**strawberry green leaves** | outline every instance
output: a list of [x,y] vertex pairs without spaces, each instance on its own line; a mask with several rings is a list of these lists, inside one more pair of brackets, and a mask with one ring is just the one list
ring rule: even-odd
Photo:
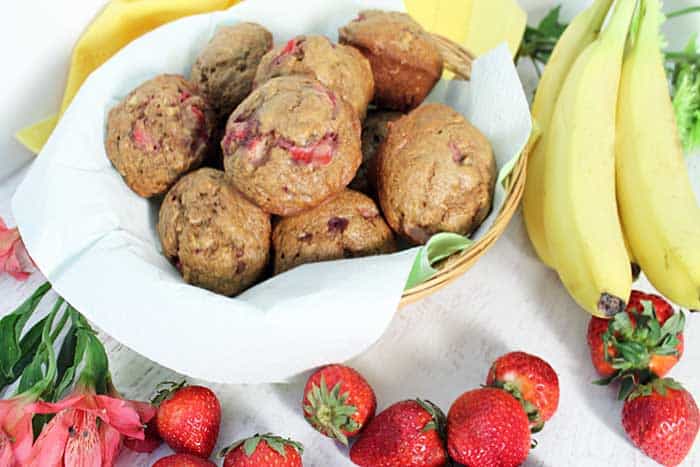
[[321,375],[320,386],[314,384],[307,396],[309,404],[304,407],[307,420],[314,426],[319,427],[327,434],[347,446],[348,442],[347,435],[343,432],[356,432],[359,428],[357,422],[351,418],[358,410],[355,406],[348,404],[348,399],[349,395],[347,392],[340,394],[341,385],[340,381],[329,391],[324,376]]
[[237,441],[220,452],[219,457],[224,457],[230,452],[242,446],[246,457],[252,457],[259,445],[263,440],[269,447],[283,457],[286,457],[286,447],[289,446],[295,449],[300,455],[303,454],[304,449],[302,444],[287,438],[283,438],[269,433],[261,435],[257,434],[247,439]]
[[431,415],[432,419],[423,427],[422,432],[437,431],[442,440],[446,439],[447,418],[443,411],[435,404],[428,400],[416,399],[416,402]]
[[649,396],[655,392],[661,396],[665,397],[667,393],[667,389],[679,390],[683,390],[683,386],[679,383],[671,378],[664,378],[662,379],[656,379],[649,383],[649,384],[637,386],[634,390],[629,393],[625,400],[631,401],[639,397]]

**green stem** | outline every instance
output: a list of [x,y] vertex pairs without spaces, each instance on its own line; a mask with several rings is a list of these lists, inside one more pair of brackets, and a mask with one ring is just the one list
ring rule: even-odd
[[667,59],[673,61],[677,62],[681,61],[688,62],[693,62],[700,61],[700,54],[696,53],[676,52],[666,52],[665,54]]
[[[64,299],[59,297],[47,319],[46,325],[42,334],[42,343],[47,354],[48,364],[46,376],[44,380],[47,386],[44,390],[49,389],[55,384],[57,373],[57,366],[55,353],[53,345],[55,339],[52,334],[51,331],[55,317],[58,312],[64,303]],[[65,318],[66,312],[60,321],[59,326],[56,331],[56,336],[57,338],[66,322]]]
[[700,6],[696,6],[694,7],[690,7],[668,13],[665,15],[667,19],[669,19],[685,15],[691,13],[700,12]]

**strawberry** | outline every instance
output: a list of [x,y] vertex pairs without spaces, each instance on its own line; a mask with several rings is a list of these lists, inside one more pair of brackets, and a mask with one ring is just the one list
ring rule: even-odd
[[220,456],[224,458],[224,467],[302,467],[302,462],[303,446],[297,442],[279,437],[268,433],[263,435],[256,435],[250,438],[236,442],[221,452]]
[[154,463],[152,467],[217,467],[214,463],[208,460],[188,454],[175,454],[160,459]]
[[146,424],[144,441],[133,438],[124,438],[124,446],[133,451],[141,453],[151,453],[157,449],[163,442],[158,433],[156,425],[156,419],[155,417]]
[[681,312],[675,312],[669,303],[661,297],[633,290],[625,313],[619,313],[610,321],[593,317],[589,324],[587,339],[593,364],[600,375],[604,377],[599,383],[606,384],[617,379],[626,380],[621,392],[622,400],[635,383],[646,383],[654,377],[664,377],[682,356],[684,348],[683,330],[685,323],[685,315]]
[[531,432],[537,432],[541,430],[545,422],[551,418],[557,409],[560,395],[558,376],[551,366],[539,357],[522,352],[511,352],[497,359],[493,364],[487,377],[486,385],[504,389],[513,395],[523,406],[530,419]]
[[371,421],[350,450],[350,458],[355,464],[366,467],[434,467],[445,466],[448,460],[444,442],[445,416],[439,408],[430,402],[417,399],[397,403],[384,410]]
[[346,366],[335,364],[323,367],[311,375],[306,384],[304,391],[304,398],[302,402],[305,418],[315,429],[327,436],[337,440],[345,445],[349,444],[347,438],[356,435],[374,415],[376,410],[376,398],[373,390],[364,378],[355,370]]
[[656,379],[649,384],[639,386],[629,395],[623,407],[622,416],[623,426],[632,443],[657,462],[667,466],[674,466],[681,463],[691,448],[700,427],[700,413],[692,396],[678,383],[671,379]]
[[481,388],[464,393],[455,401],[449,411],[447,419],[447,446],[449,454],[454,461],[470,466],[491,466],[508,467],[521,465],[528,458],[531,442],[528,416],[520,403],[506,391],[496,388]]
[[207,388],[200,386],[184,386],[184,380],[181,384],[169,383],[164,383],[153,401],[154,405],[159,405],[156,421],[156,427],[161,438],[177,453],[186,453],[205,458],[210,456],[216,444],[220,428],[221,414],[221,409],[219,401],[215,394]]

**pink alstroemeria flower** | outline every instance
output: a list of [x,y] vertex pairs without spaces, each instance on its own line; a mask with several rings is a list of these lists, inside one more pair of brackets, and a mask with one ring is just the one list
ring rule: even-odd
[[30,273],[24,270],[19,257],[29,258],[17,228],[8,229],[1,217],[0,219],[0,275],[4,272],[10,274],[17,280],[24,281],[29,277]]
[[85,388],[77,388],[71,395],[56,403],[38,402],[27,407],[27,411],[37,414],[57,414],[44,428],[31,449],[26,466],[37,467],[58,467],[69,466],[94,467],[112,467],[122,447],[123,436],[138,439],[144,439],[144,425],[155,416],[155,409],[148,404],[104,395],[96,395],[92,390]]
[[23,466],[30,454],[33,440],[32,421],[32,414],[25,409],[34,402],[35,398],[30,395],[21,395],[10,399],[4,400],[0,400],[0,466],[7,467]]

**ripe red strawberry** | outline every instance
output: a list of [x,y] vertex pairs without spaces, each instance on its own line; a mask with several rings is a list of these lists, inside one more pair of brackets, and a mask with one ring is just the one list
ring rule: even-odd
[[256,435],[248,439],[239,441],[222,451],[220,455],[224,458],[224,467],[302,467],[302,462],[303,446],[297,442],[279,437],[268,433],[263,435]]
[[523,406],[530,420],[531,432],[539,432],[545,423],[553,416],[558,406],[560,394],[558,376],[551,366],[539,357],[522,352],[511,352],[497,359],[493,364],[488,374],[486,385],[504,389],[513,395]]
[[692,396],[678,383],[671,379],[656,379],[651,384],[640,386],[633,391],[625,402],[622,414],[623,427],[634,445],[655,461],[666,466],[675,466],[681,463],[691,448],[700,427],[700,413]]
[[124,438],[124,446],[133,451],[141,453],[151,453],[157,449],[163,442],[158,433],[156,425],[156,419],[155,417],[147,423],[145,430],[145,436],[144,440],[140,440],[132,438]]
[[347,438],[356,435],[374,415],[376,410],[376,398],[373,390],[364,378],[355,370],[346,366],[336,364],[323,367],[310,376],[304,390],[304,398],[302,402],[305,418],[316,430],[329,437],[333,438],[346,445],[348,444]]
[[377,415],[367,426],[350,450],[350,458],[355,464],[365,467],[436,467],[445,466],[448,460],[444,442],[445,416],[439,408],[430,402],[417,399],[396,403]]
[[175,454],[160,459],[155,463],[154,463],[152,467],[216,467],[216,464],[208,460],[188,454]]
[[655,377],[664,377],[681,357],[684,349],[683,330],[686,318],[682,312],[675,312],[669,303],[661,297],[633,290],[625,313],[619,313],[610,321],[592,317],[589,325],[587,339],[593,364],[600,375],[608,379],[601,382],[606,383],[620,377],[631,376],[638,382],[644,383]]
[[177,453],[188,453],[204,458],[209,458],[216,444],[219,432],[221,419],[221,409],[219,401],[215,394],[207,388],[200,386],[184,386],[184,380],[181,384],[165,383],[153,401],[154,405],[159,405],[156,421],[156,426],[161,438]]
[[520,403],[506,391],[495,388],[481,388],[464,393],[453,404],[449,411],[447,419],[447,446],[450,457],[457,462],[470,466],[487,466],[512,467],[521,465],[528,457],[531,441],[528,417]]

